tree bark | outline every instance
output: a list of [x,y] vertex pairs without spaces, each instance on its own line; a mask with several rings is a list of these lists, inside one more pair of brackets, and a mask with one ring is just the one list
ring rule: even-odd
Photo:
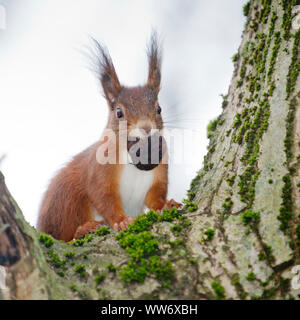
[[[293,283],[297,275],[293,273],[293,267],[300,264],[300,201],[300,83],[298,75],[300,70],[300,32],[294,20],[293,8],[300,4],[298,0],[253,0],[243,9],[247,19],[239,51],[234,57],[235,70],[228,93],[224,98],[222,113],[210,128],[210,143],[203,167],[192,182],[183,212],[169,221],[153,222],[149,231],[158,242],[155,254],[161,263],[170,263],[173,271],[162,276],[160,272],[167,269],[149,269],[143,281],[131,281],[124,272],[130,261],[130,250],[124,249],[115,232],[105,235],[95,235],[79,244],[67,244],[57,240],[47,247],[44,240],[39,241],[39,233],[25,222],[20,210],[6,188],[2,174],[0,180],[0,264],[6,267],[6,289],[0,289],[0,298],[11,299],[139,299],[143,298],[182,299],[298,299],[300,291]],[[152,260],[150,253],[145,262]]]

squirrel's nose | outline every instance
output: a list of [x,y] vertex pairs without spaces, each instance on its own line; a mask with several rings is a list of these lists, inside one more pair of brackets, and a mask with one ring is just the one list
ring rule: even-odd
[[148,126],[143,126],[141,129],[145,131],[147,135],[149,135],[151,131],[152,127]]

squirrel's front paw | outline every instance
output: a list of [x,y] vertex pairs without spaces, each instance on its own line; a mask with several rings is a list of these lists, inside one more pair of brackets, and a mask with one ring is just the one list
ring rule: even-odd
[[85,223],[85,224],[78,227],[74,235],[74,239],[78,239],[89,233],[93,232],[97,229],[104,224],[104,221],[89,221]]
[[120,230],[125,230],[129,227],[127,226],[135,221],[134,220],[132,217],[125,217],[125,219],[118,223],[114,223],[113,225],[113,229],[117,231]]
[[177,202],[173,199],[169,199],[171,200],[167,200],[163,208],[164,209],[170,209],[174,207],[179,208],[183,205],[182,204],[178,202]]

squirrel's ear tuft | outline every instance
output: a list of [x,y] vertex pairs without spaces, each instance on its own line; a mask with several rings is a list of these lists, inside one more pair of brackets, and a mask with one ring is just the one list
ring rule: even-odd
[[101,82],[104,94],[110,106],[113,106],[119,94],[122,87],[121,86],[113,64],[111,58],[107,49],[94,39],[92,39],[94,43],[97,50],[97,74]]
[[149,43],[147,52],[148,56],[149,69],[148,74],[148,78],[147,85],[151,87],[154,91],[157,95],[158,94],[160,89],[161,75],[161,60],[162,60],[160,47],[157,32],[153,31],[150,39],[150,43]]

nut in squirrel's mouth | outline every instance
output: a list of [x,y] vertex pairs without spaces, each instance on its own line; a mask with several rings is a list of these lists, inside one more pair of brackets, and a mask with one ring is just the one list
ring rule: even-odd
[[162,159],[166,151],[167,146],[164,138],[160,133],[155,133],[151,135],[142,139],[134,137],[135,138],[128,137],[127,144],[127,150],[132,160],[132,164],[134,164],[138,169],[148,171],[153,169],[158,166]]

